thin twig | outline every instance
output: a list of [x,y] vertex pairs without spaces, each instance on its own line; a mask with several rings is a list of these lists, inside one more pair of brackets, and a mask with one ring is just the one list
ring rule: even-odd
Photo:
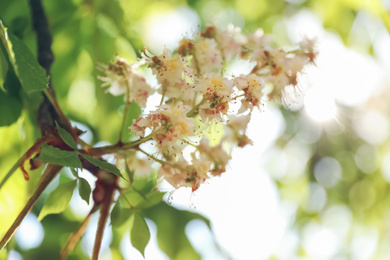
[[60,256],[60,260],[65,260],[68,254],[68,252],[72,251],[77,243],[83,235],[89,223],[91,215],[99,208],[95,205],[93,207],[82,223],[78,230],[70,235],[68,241],[66,245],[61,251]]
[[25,159],[27,152],[13,165],[13,166],[8,172],[5,177],[1,180],[0,187],[0,191],[4,185],[7,181],[18,168],[20,165]]
[[12,237],[23,220],[30,211],[37,201],[40,196],[50,183],[60,171],[64,167],[55,165],[49,164],[46,169],[36,187],[34,192],[22,210],[0,242],[0,252],[4,248]]

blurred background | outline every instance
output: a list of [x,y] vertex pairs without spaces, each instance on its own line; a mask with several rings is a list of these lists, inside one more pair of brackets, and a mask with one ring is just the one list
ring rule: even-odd
[[[390,259],[390,104],[390,0],[236,0],[222,1],[197,0],[147,1],[121,0],[111,1],[97,0],[45,1],[44,3],[52,30],[55,59],[52,69],[52,80],[60,105],[72,120],[91,133],[85,137],[89,142],[115,142],[121,121],[122,98],[105,94],[97,77],[96,63],[108,63],[116,54],[135,62],[139,50],[146,46],[153,54],[160,54],[165,46],[174,50],[183,36],[191,37],[206,26],[213,24],[224,30],[230,23],[249,33],[261,27],[265,33],[271,34],[278,45],[284,48],[291,48],[305,36],[317,39],[319,55],[315,67],[309,67],[299,80],[305,94],[284,107],[275,103],[267,103],[263,109],[254,113],[248,132],[254,145],[234,150],[228,171],[219,178],[212,179],[195,193],[186,188],[171,192],[166,197],[176,208],[198,212],[211,220],[212,234],[204,222],[197,220],[190,221],[185,227],[185,233],[198,254],[195,259]],[[10,259],[41,259],[42,254],[60,251],[55,241],[60,235],[63,241],[91,207],[74,196],[69,209],[59,216],[48,216],[41,224],[37,220],[38,209],[29,214],[16,235]],[[0,129],[0,169],[9,169],[19,157],[39,136],[38,130],[33,127],[40,96],[36,96],[37,101],[15,124]],[[27,184],[18,172],[0,193],[0,215],[3,233],[20,209],[37,180],[37,175]],[[27,0],[1,0],[0,5],[0,16],[35,53],[35,37],[31,27]],[[142,259],[141,254],[130,246],[128,235],[121,239],[119,233],[108,228],[102,259]],[[146,259],[172,259],[158,249],[155,222],[147,221],[153,237],[146,249]],[[73,259],[87,259],[92,250],[94,229],[89,229]],[[64,174],[52,185],[51,190],[60,182],[69,177]],[[120,244],[120,251],[110,250],[109,244]],[[170,187],[162,185],[161,190],[171,191]],[[183,254],[178,259],[193,259]]]

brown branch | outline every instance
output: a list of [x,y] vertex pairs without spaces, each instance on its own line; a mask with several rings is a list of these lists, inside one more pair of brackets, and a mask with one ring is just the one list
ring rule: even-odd
[[31,210],[43,192],[54,178],[59,173],[63,166],[60,166],[49,164],[36,187],[34,192],[22,210],[0,242],[0,251],[5,247],[16,231],[25,217]]
[[[47,20],[42,5],[41,0],[29,0],[30,5],[33,25],[34,29],[37,33],[38,61],[41,66],[46,70],[47,75],[50,75],[50,68],[54,59],[53,53],[51,49],[52,39],[49,29]],[[48,87],[52,87],[50,82]]]
[[107,220],[109,216],[110,207],[112,203],[114,194],[117,186],[118,177],[110,173],[106,172],[108,174],[112,177],[113,182],[109,183],[106,179],[98,179],[96,183],[96,187],[93,193],[93,197],[96,204],[101,202],[100,207],[100,217],[98,223],[93,251],[92,260],[98,260],[100,250],[104,231]]
[[45,15],[41,0],[29,0],[33,26],[37,34],[38,61],[41,66],[45,69],[46,73],[49,77],[49,88],[45,93],[43,102],[39,108],[37,121],[42,135],[45,135],[50,128],[54,126],[54,122],[56,121],[73,135],[76,141],[77,137],[72,128],[69,119],[64,114],[60,108],[56,100],[51,78],[50,75],[50,69],[54,59],[53,53],[51,49],[52,37],[49,29],[47,17]]

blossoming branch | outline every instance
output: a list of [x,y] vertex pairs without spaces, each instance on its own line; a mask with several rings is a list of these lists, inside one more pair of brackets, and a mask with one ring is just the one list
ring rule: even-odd
[[[299,94],[298,76],[307,64],[313,64],[317,54],[314,48],[314,40],[303,39],[296,50],[287,52],[275,46],[270,37],[264,34],[259,30],[248,35],[233,27],[225,31],[221,31],[212,26],[206,28],[204,32],[192,39],[185,38],[180,41],[177,53],[165,48],[161,56],[154,55],[145,49],[141,54],[142,58],[134,64],[129,64],[125,59],[118,57],[107,66],[103,66],[104,75],[99,77],[104,82],[103,86],[109,86],[108,91],[114,95],[125,95],[126,110],[131,103],[135,102],[144,110],[151,95],[160,95],[160,103],[155,105],[155,109],[141,115],[133,121],[130,130],[137,139],[132,142],[137,144],[128,148],[133,152],[117,154],[117,166],[127,164],[130,170],[140,175],[152,173],[152,163],[157,162],[160,166],[157,174],[175,187],[191,187],[194,192],[202,183],[212,176],[217,176],[226,171],[226,165],[231,158],[230,153],[233,146],[243,147],[252,142],[246,135],[246,130],[252,111],[269,100],[286,100],[285,88],[290,85]],[[248,61],[252,66],[248,74],[232,75],[226,72],[226,67],[234,58]],[[206,133],[216,125],[223,125],[220,142],[215,145],[210,144],[210,135]],[[150,69],[158,82],[157,86],[150,86],[141,72],[145,65]],[[157,149],[152,153],[147,152],[146,145],[154,145]],[[184,151],[190,151],[189,155],[185,155]]]

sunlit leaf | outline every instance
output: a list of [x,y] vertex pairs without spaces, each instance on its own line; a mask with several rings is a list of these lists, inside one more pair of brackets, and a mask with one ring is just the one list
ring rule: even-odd
[[79,158],[78,157],[78,153],[75,151],[68,151],[62,150],[46,144],[44,144],[41,148],[39,159],[40,160],[44,162],[62,166],[70,167],[75,168],[81,168],[82,164]]
[[146,222],[144,218],[136,212],[134,212],[133,216],[132,214],[130,233],[130,239],[133,246],[144,256],[144,252],[147,245],[150,239],[150,232]]
[[147,208],[152,207],[162,202],[164,200],[162,200],[165,193],[156,191],[158,192],[155,192],[151,193],[146,196],[146,200],[141,201],[134,207],[139,208]]
[[55,122],[57,130],[61,138],[67,145],[75,150],[77,149],[77,144],[70,133],[64,129],[56,122]]
[[7,51],[8,57],[13,66],[15,72],[19,79],[24,90],[28,93],[36,91],[40,91],[48,87],[48,78],[45,71],[38,63],[36,59],[33,55],[21,40],[11,33],[5,25],[4,25],[2,20],[0,20],[0,36],[2,43]]
[[82,154],[80,155],[92,164],[100,168],[101,169],[106,170],[124,179],[125,179],[117,167],[105,161],[100,160],[93,157],[85,154]]
[[75,187],[78,180],[74,180],[72,181],[60,184],[57,188],[50,193],[39,215],[38,220],[40,221],[46,216],[50,214],[57,214],[63,212],[67,207],[70,201]]
[[91,188],[88,182],[88,181],[83,178],[79,178],[79,186],[78,188],[80,196],[89,206],[89,201],[91,193]]

